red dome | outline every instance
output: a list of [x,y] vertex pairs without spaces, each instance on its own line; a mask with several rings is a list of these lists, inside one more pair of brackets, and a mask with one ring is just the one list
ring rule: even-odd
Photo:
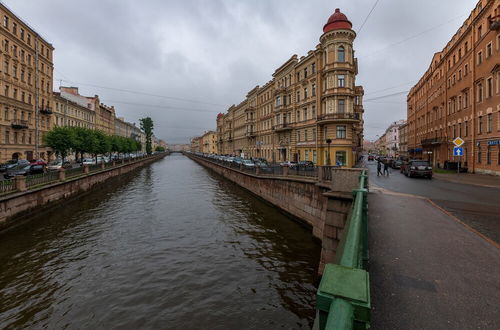
[[343,13],[340,12],[340,9],[336,8],[334,13],[330,17],[324,27],[323,30],[324,33],[334,30],[341,29],[350,29],[352,28],[352,24]]

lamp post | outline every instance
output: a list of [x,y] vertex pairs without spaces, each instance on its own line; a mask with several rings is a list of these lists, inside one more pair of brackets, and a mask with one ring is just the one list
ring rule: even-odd
[[327,156],[328,154],[327,161],[328,165],[331,165],[330,149],[330,143],[331,145],[332,141],[331,139],[326,139],[326,143],[328,144],[328,151]]

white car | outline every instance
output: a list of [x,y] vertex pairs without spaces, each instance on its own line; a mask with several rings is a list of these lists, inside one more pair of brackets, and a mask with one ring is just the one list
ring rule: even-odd
[[63,164],[61,160],[56,160],[51,162],[46,166],[47,170],[60,170],[58,169],[62,168],[62,164]]
[[93,158],[86,158],[84,159],[83,160],[82,165],[94,165],[96,164],[96,160]]

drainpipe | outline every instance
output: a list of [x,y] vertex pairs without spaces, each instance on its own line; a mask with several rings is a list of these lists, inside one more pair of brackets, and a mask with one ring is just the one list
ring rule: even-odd
[[471,159],[472,167],[472,173],[475,173],[475,159],[476,155],[475,151],[476,129],[476,121],[475,123],[476,115],[476,90],[475,88],[476,72],[475,68],[476,64],[476,60],[475,56],[476,52],[476,25],[475,23],[471,25],[472,43],[472,66],[471,64],[472,72],[471,94],[472,108],[472,115],[471,130],[472,136],[471,151],[472,155]]

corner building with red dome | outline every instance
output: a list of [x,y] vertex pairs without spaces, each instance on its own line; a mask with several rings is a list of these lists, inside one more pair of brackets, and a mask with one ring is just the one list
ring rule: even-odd
[[231,106],[226,113],[217,115],[217,153],[222,154],[231,154],[247,157],[264,158],[271,162],[298,161],[311,161],[318,165],[339,165],[352,168],[360,154],[363,138],[363,108],[362,104],[363,88],[354,84],[358,69],[353,47],[353,43],[356,36],[349,19],[337,8],[324,26],[319,44],[305,56],[299,57],[294,55],[274,72],[270,81],[249,91],[245,99],[240,104]]

